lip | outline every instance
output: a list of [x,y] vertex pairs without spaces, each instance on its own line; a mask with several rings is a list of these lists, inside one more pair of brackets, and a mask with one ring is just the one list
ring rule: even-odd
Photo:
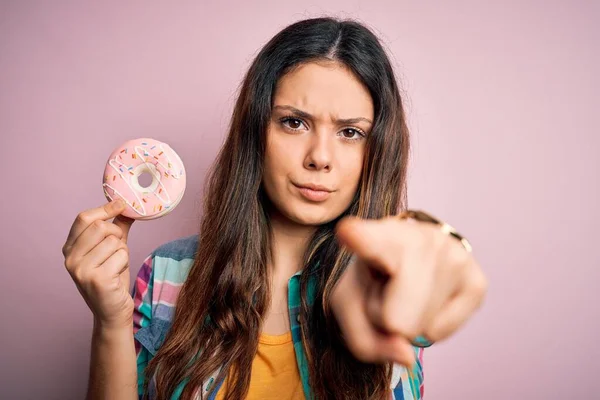
[[309,184],[305,184],[299,185],[294,183],[294,186],[298,188],[300,194],[308,200],[316,202],[321,202],[327,200],[333,191],[321,185]]
[[313,184],[309,183],[305,184],[298,184],[294,183],[294,185],[300,188],[305,188],[310,189],[314,191],[319,191],[332,192],[334,191],[330,189],[325,186],[321,185]]

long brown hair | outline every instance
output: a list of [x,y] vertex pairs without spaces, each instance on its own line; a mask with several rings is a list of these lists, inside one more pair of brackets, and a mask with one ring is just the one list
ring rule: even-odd
[[[208,176],[205,188],[204,209],[197,252],[193,266],[178,298],[173,323],[160,349],[147,367],[146,377],[156,375],[157,399],[169,399],[180,382],[188,381],[180,398],[188,400],[213,371],[223,365],[217,380],[223,380],[228,373],[227,400],[244,398],[249,388],[251,367],[257,348],[262,319],[270,302],[270,290],[266,260],[270,250],[268,200],[261,186],[267,127],[271,114],[272,100],[277,81],[294,67],[316,60],[334,60],[346,66],[369,90],[374,104],[375,118],[366,146],[363,169],[359,188],[347,210],[335,220],[318,227],[307,248],[301,278],[301,332],[309,366],[311,391],[317,399],[380,399],[390,395],[391,364],[368,364],[357,361],[345,347],[337,324],[328,306],[332,290],[348,263],[351,256],[340,247],[334,236],[334,225],[346,214],[375,219],[395,214],[405,206],[407,161],[409,148],[409,137],[401,98],[393,70],[383,48],[374,34],[361,23],[324,18],[315,18],[294,23],[280,32],[267,43],[254,60],[243,80],[234,110],[227,138]],[[316,282],[314,303],[309,303],[307,293],[309,276]]]

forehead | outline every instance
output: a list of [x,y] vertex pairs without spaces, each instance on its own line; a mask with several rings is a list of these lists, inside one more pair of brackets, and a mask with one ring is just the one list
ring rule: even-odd
[[351,118],[360,117],[373,118],[373,104],[369,91],[351,71],[343,65],[336,62],[310,62],[297,67],[282,77],[278,82],[274,97],[274,105],[290,105],[317,116],[322,117],[330,116],[338,118]]

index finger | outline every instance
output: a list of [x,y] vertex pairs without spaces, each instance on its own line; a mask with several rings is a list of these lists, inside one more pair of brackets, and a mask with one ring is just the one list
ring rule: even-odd
[[107,220],[115,217],[121,213],[125,207],[124,201],[120,199],[116,199],[112,201],[103,205],[103,206],[87,210],[80,213],[76,218],[69,232],[64,248],[68,248],[72,246],[75,241],[86,228],[96,220]]
[[397,260],[390,258],[390,248],[395,247],[395,243],[398,239],[398,221],[387,218],[377,220],[369,219],[362,219],[355,217],[346,217],[339,221],[336,227],[336,236],[339,242],[365,262],[370,268],[374,268],[386,275],[391,275],[397,267]]

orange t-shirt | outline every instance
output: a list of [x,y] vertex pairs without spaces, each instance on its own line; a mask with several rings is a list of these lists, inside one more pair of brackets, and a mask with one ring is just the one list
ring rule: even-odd
[[[250,387],[246,400],[279,400],[283,399],[304,400],[304,394],[295,356],[291,332],[280,335],[274,335],[260,334],[257,352],[252,364]],[[216,400],[223,400],[225,396],[227,377],[217,394]]]

